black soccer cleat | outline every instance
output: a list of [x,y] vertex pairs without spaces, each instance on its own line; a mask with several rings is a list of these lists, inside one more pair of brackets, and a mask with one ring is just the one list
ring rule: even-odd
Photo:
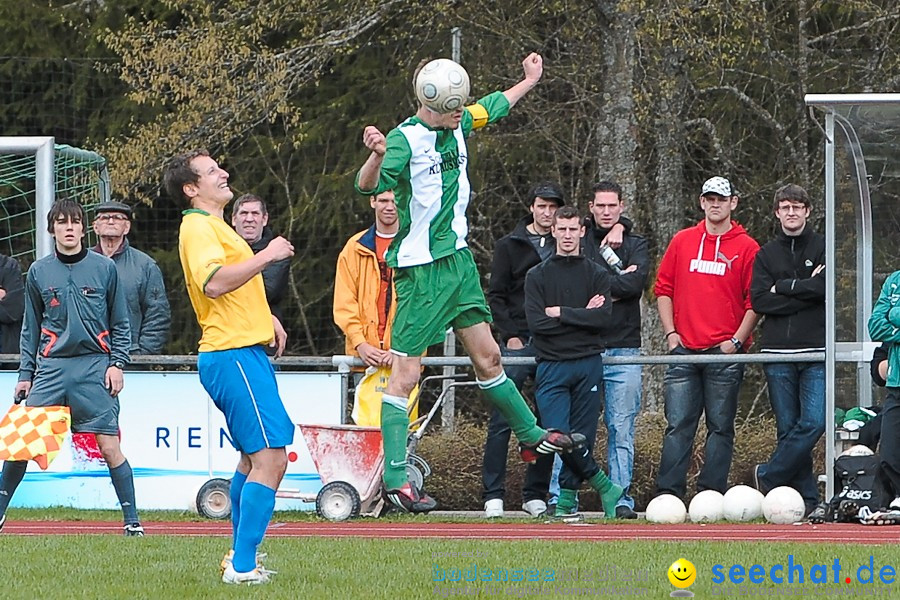
[[144,537],[144,530],[140,523],[130,523],[123,526],[123,532],[124,536],[129,537]]
[[555,429],[549,429],[545,433],[536,443],[532,444],[520,443],[519,447],[521,456],[524,462],[529,463],[535,463],[541,454],[568,453],[577,448],[581,447],[585,444],[586,440],[585,436],[579,433],[567,434]]
[[413,513],[426,513],[434,510],[437,506],[437,502],[422,490],[417,489],[408,482],[401,487],[385,490],[384,495],[389,502],[404,512]]

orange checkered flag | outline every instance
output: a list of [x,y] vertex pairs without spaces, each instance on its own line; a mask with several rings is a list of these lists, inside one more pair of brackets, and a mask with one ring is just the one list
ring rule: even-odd
[[71,421],[70,408],[65,406],[31,407],[20,404],[14,404],[0,422],[0,460],[10,460],[21,461],[34,460],[42,470],[46,470],[59,452],[66,436],[70,429]]

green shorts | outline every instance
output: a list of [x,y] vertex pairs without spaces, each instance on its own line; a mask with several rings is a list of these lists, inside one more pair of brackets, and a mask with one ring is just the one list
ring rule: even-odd
[[28,406],[66,406],[70,408],[72,420],[71,427],[73,433],[86,433],[118,435],[119,399],[111,396],[105,386],[105,375],[110,363],[109,355],[99,353],[73,357],[53,358],[40,358],[32,387],[25,403]]
[[394,279],[397,297],[397,309],[391,335],[391,350],[398,354],[410,356],[421,356],[429,346],[443,342],[447,328],[462,329],[483,322],[492,323],[492,316],[485,299],[476,265],[470,250],[466,248],[428,264],[394,269]]

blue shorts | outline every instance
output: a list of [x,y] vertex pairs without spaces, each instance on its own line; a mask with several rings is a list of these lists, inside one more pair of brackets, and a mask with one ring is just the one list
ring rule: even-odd
[[198,353],[198,369],[201,383],[219,410],[224,414],[234,447],[243,454],[252,454],[266,448],[284,448],[293,442],[295,426],[289,417],[279,396],[274,371],[262,346],[253,346],[244,348]]

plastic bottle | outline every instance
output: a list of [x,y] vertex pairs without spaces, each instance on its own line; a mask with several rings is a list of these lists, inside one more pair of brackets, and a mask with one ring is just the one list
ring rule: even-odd
[[603,258],[617,274],[621,274],[623,271],[625,266],[614,250],[608,245],[600,245],[600,253]]

